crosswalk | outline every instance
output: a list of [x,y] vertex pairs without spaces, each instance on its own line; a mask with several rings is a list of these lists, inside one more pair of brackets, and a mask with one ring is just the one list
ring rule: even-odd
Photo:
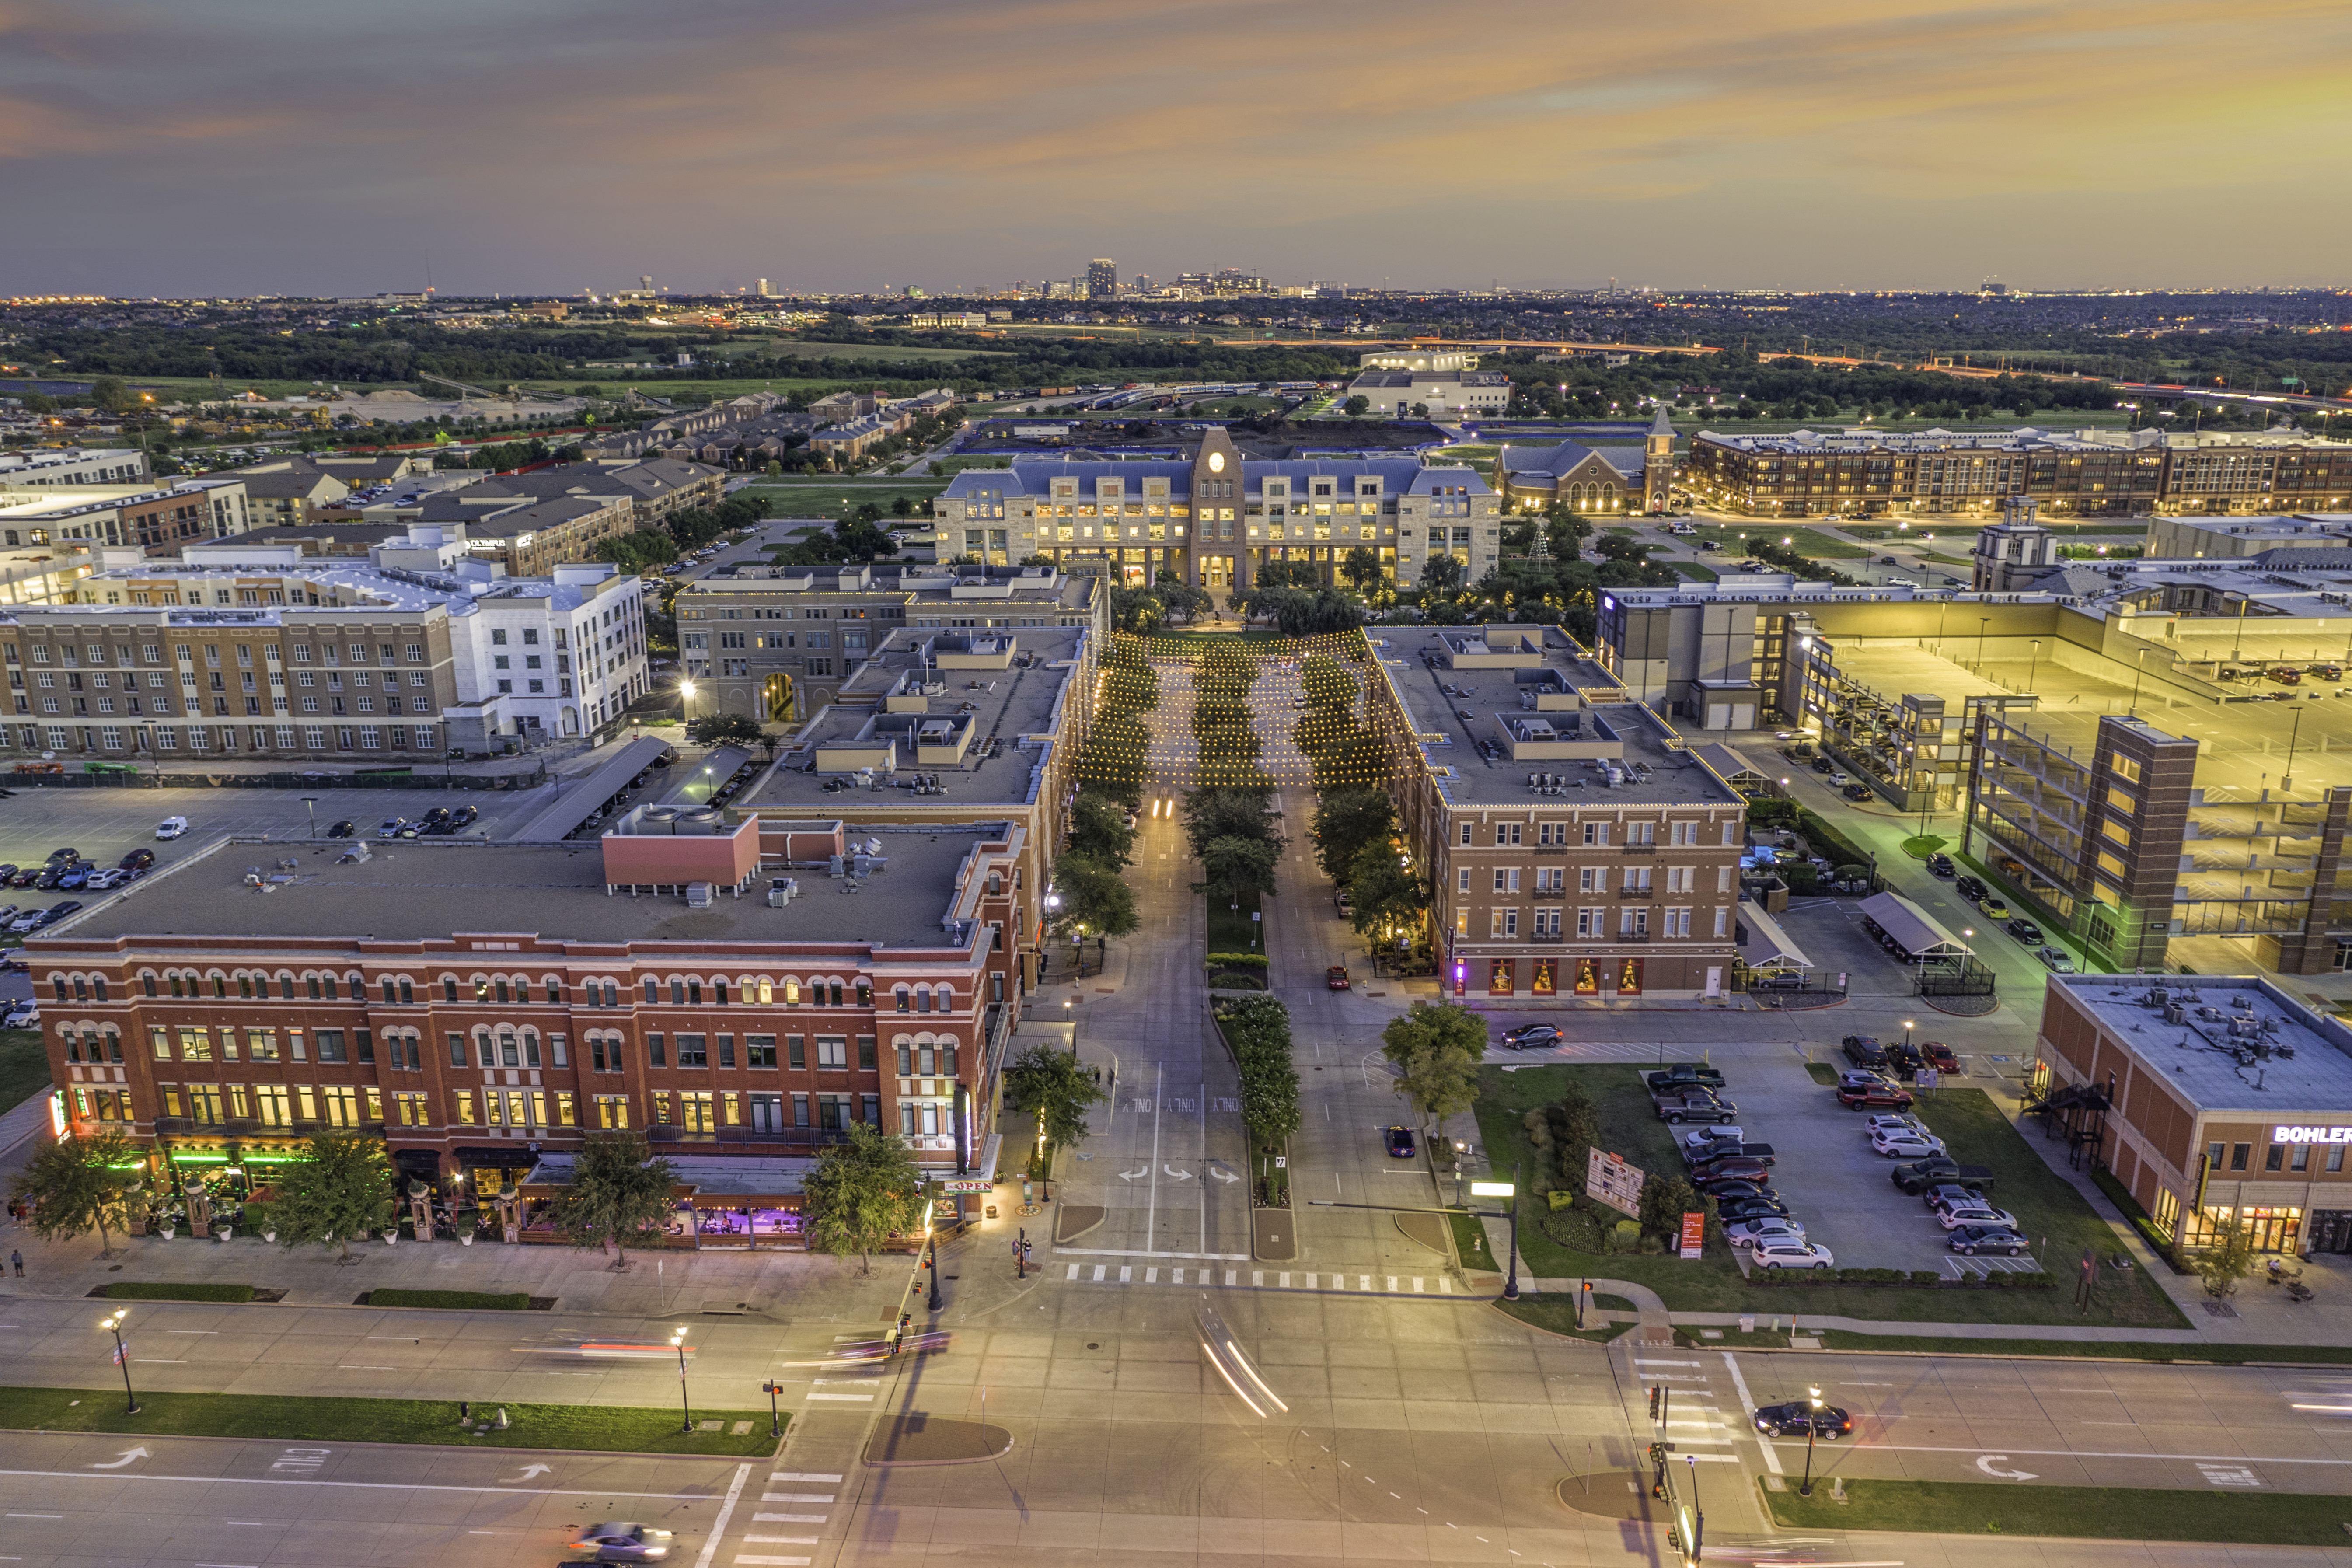
[[[1696,1359],[1635,1356],[1632,1360],[1639,1384],[1644,1387],[1661,1386],[1666,1389],[1664,1435],[1674,1445],[1676,1458],[1706,1463],[1738,1463],[1738,1455],[1725,1450],[1748,1436],[1745,1393],[1739,1395],[1740,1415],[1737,1423],[1718,1406],[1718,1395],[1711,1385],[1710,1362]],[[1727,1354],[1720,1364],[1731,1373],[1736,1385],[1739,1381],[1735,1365]]]
[[831,1506],[838,1500],[835,1488],[845,1479],[841,1472],[771,1471],[751,1520],[751,1529],[740,1537],[740,1545],[752,1549],[735,1553],[730,1561],[738,1568],[808,1568],[814,1555],[775,1552],[772,1548],[818,1545],[819,1533],[777,1527],[822,1527],[829,1521]]
[[1225,1289],[1407,1295],[1461,1296],[1451,1276],[1408,1276],[1369,1271],[1277,1270],[1073,1263],[1066,1265],[1066,1282],[1116,1285],[1166,1285]]

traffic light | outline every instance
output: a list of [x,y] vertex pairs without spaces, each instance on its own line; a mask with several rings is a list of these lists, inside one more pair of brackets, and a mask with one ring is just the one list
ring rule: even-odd
[[1663,1387],[1654,1385],[1649,1389],[1649,1416],[1654,1423],[1661,1416],[1661,1398],[1663,1392]]

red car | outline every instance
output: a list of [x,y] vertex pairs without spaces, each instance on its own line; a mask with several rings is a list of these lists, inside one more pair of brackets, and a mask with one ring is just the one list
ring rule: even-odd
[[1348,971],[1345,966],[1335,965],[1329,967],[1327,972],[1327,988],[1335,991],[1344,991],[1351,988]]
[[1765,1162],[1743,1157],[1727,1157],[1708,1163],[1706,1166],[1693,1173],[1692,1184],[1701,1192],[1715,1192],[1718,1187],[1733,1184],[1761,1184],[1769,1179],[1769,1173]]
[[1836,1092],[1839,1102],[1850,1109],[1907,1109],[1916,1102],[1911,1091],[1888,1084],[1852,1084],[1840,1087]]
[[1927,1066],[1940,1072],[1957,1074],[1961,1071],[1959,1061],[1949,1047],[1942,1042],[1928,1042],[1918,1047]]

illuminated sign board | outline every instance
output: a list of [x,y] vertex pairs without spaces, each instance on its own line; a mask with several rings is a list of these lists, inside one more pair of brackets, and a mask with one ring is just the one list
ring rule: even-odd
[[2271,1141],[2276,1143],[2328,1144],[2352,1143],[2352,1126],[2322,1127],[2280,1125],[2273,1128]]

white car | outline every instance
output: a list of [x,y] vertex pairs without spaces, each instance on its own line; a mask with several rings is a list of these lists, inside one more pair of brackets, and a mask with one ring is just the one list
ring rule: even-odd
[[28,1000],[16,1002],[7,1008],[5,1018],[0,1018],[0,1028],[16,1029],[38,1027],[41,1014],[37,1005]]
[[1998,1227],[2021,1232],[2021,1227],[2012,1214],[1988,1205],[1962,1205],[1935,1211],[1944,1228],[1948,1231],[1962,1226],[1978,1226]]
[[1944,1141],[1928,1134],[1887,1131],[1874,1134],[1871,1141],[1874,1151],[1885,1157],[1895,1159],[1916,1159],[1943,1154],[1946,1151]]
[[1852,783],[1851,775],[1843,770],[1831,772],[1826,777],[1827,782],[1832,787],[1842,788]]
[[1834,1267],[1833,1257],[1826,1247],[1799,1240],[1772,1240],[1757,1246],[1753,1249],[1753,1266],[1762,1268],[1828,1269]]
[[1686,1133],[1682,1140],[1682,1147],[1686,1156],[1703,1156],[1711,1151],[1728,1146],[1735,1149],[1745,1141],[1747,1136],[1742,1129],[1734,1125],[1716,1124]]
[[1913,1115],[1896,1112],[1878,1112],[1866,1117],[1864,1125],[1867,1134],[1874,1137],[1887,1132],[1926,1136],[1927,1131]]
[[84,884],[84,890],[105,890],[120,885],[128,879],[128,872],[121,868],[110,868],[91,873]]
[[1735,1222],[1724,1228],[1727,1237],[1734,1247],[1756,1247],[1784,1241],[1802,1244],[1805,1233],[1801,1223],[1788,1217],[1769,1216]]
[[189,828],[188,819],[182,816],[173,816],[163,820],[156,827],[154,837],[160,840],[175,839],[186,834]]

